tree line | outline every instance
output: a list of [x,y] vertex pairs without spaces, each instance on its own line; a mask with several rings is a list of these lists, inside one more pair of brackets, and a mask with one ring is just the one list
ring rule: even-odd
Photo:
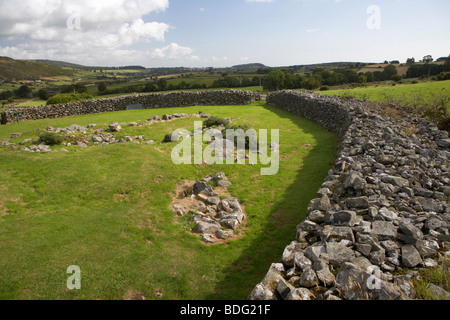
[[322,86],[332,86],[355,83],[366,83],[378,81],[397,80],[398,72],[396,66],[392,64],[390,64],[381,71],[359,73],[352,69],[337,69],[333,71],[318,69],[315,70],[311,73],[303,76],[291,73],[286,70],[275,70],[266,75],[263,80],[263,85],[265,90],[298,89],[314,90]]
[[[403,78],[398,73],[396,65],[391,63],[382,70],[376,71],[358,72],[350,68],[344,68],[336,69],[332,71],[318,68],[309,73],[302,75],[295,74],[286,69],[278,70],[274,70],[265,75],[263,79],[264,90],[301,89],[313,90],[321,87],[325,89],[329,86],[333,86],[345,84],[362,84],[381,81],[393,81],[398,82]],[[450,65],[450,56],[443,65],[434,64],[427,62],[423,64],[417,64],[411,63],[407,72],[404,78],[420,78],[436,76],[436,80],[444,80],[449,79]]]

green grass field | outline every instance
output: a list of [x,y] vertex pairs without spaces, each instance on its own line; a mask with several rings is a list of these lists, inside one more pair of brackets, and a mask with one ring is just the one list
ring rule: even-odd
[[350,89],[338,90],[320,91],[321,94],[332,95],[342,95],[353,96],[357,98],[366,99],[378,102],[384,102],[392,98],[403,100],[410,100],[419,97],[423,99],[431,99],[435,96],[441,94],[450,96],[450,80],[445,81],[436,81],[413,84],[397,84],[396,86],[388,85],[381,85]]
[[[171,162],[170,153],[175,143],[150,145],[120,144],[82,149],[72,146],[67,148],[69,153],[38,154],[17,152],[0,146],[0,299],[116,299],[137,298],[142,295],[149,299],[158,299],[158,294],[163,293],[163,299],[198,300],[246,299],[251,290],[263,277],[273,261],[279,261],[284,248],[295,238],[295,226],[304,219],[308,202],[314,197],[333,162],[335,136],[313,123],[281,110],[256,103],[248,106],[197,107],[130,111],[30,122],[0,126],[0,141],[19,131],[24,135],[12,141],[18,143],[28,138],[34,138],[49,125],[62,128],[73,124],[86,125],[94,123],[101,129],[113,122],[143,121],[152,116],[180,112],[187,113],[206,112],[216,116],[239,118],[238,122],[245,123],[256,129],[280,129],[280,172],[273,176],[260,176],[261,165],[218,165],[208,166],[186,165],[176,166]],[[223,171],[233,184],[229,190],[245,207],[248,219],[243,238],[225,244],[205,246],[198,237],[190,234],[169,209],[177,185],[186,179],[194,180]],[[143,135],[147,138],[162,141],[166,133],[178,128],[193,129],[193,118],[188,118],[168,123],[156,123],[147,127],[126,127],[120,135]],[[66,288],[67,268],[77,264],[81,269],[81,290],[70,291]]]

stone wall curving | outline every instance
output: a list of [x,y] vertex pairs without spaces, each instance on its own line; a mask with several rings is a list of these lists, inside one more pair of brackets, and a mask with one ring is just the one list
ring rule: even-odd
[[[406,115],[399,117],[384,116],[382,108],[377,110],[364,101],[354,100],[349,101],[307,92],[283,91],[268,95],[267,103],[316,122],[339,136],[335,163],[314,199],[309,204],[305,220],[298,225],[293,235],[293,240],[285,249],[278,263],[273,263],[263,280],[257,284],[249,296],[249,300],[310,300],[314,299],[331,300],[377,299],[381,300],[416,299],[416,291],[411,280],[418,275],[419,268],[428,268],[440,265],[449,266],[450,244],[449,222],[450,218],[450,187],[449,183],[450,143],[447,132],[439,130],[433,122]],[[450,293],[435,285],[432,289],[442,297],[449,299]]]
[[64,117],[126,110],[130,105],[133,109],[138,105],[142,105],[142,108],[147,109],[162,108],[183,107],[199,105],[246,105],[252,103],[254,96],[252,92],[241,90],[214,90],[211,91],[173,92],[169,93],[147,94],[140,94],[101,99],[82,101],[68,104],[10,109],[1,113],[1,124],[7,124],[16,122],[18,115],[20,121],[24,121],[59,118]]

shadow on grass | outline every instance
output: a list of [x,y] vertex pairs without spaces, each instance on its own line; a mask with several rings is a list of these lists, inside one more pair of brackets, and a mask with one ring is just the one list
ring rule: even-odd
[[[289,119],[307,134],[312,135],[317,142],[317,146],[310,150],[307,156],[303,160],[303,166],[297,172],[294,182],[286,188],[282,198],[272,205],[268,219],[261,229],[260,234],[252,243],[246,243],[242,253],[224,273],[224,279],[215,285],[214,293],[205,298],[209,300],[245,300],[253,289],[263,278],[269,269],[271,264],[280,262],[282,253],[287,245],[295,239],[297,225],[305,219],[307,207],[310,201],[316,197],[316,193],[334,162],[336,136],[322,129],[316,124],[280,109],[263,104],[262,107],[272,112],[281,118]],[[318,173],[318,167],[328,168]],[[280,162],[280,171],[284,168]]]

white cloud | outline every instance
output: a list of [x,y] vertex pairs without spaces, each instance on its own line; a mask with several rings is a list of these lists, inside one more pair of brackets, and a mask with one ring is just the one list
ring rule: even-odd
[[[150,59],[181,59],[194,60],[199,58],[192,55],[193,49],[174,43],[155,49],[149,49],[149,43],[164,42],[166,35],[173,26],[163,22],[147,22],[143,20],[148,14],[165,11],[169,6],[168,0],[35,0],[12,1],[8,0],[0,0],[0,55],[8,56],[19,59],[55,59],[94,65],[118,65],[144,63],[151,64]],[[73,24],[74,28],[68,28]]]
[[193,49],[186,47],[181,46],[175,43],[171,43],[171,44],[162,48],[157,49],[153,50],[153,52],[149,55],[153,58],[164,59],[177,59],[185,57],[191,57],[191,55],[193,51]]

